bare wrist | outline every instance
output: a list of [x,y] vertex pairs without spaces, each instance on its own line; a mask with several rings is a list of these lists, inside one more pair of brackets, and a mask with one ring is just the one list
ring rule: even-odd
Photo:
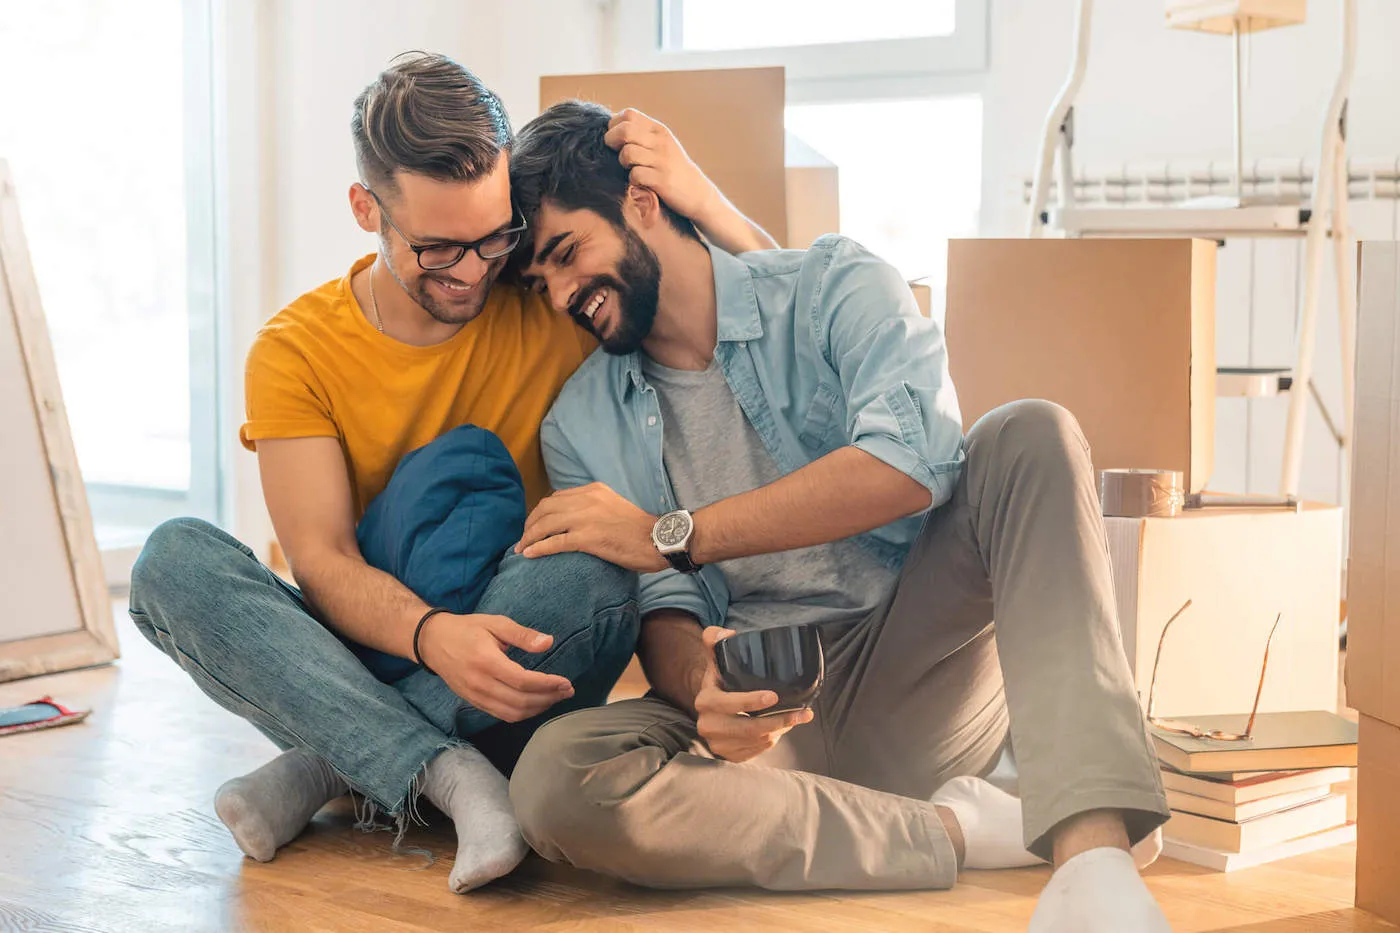
[[711,524],[709,510],[702,509],[691,514],[692,530],[688,548],[692,561],[702,566],[715,563],[719,560],[709,549]]

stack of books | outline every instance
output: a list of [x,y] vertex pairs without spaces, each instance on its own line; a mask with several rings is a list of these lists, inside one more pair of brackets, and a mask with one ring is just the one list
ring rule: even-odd
[[[1172,815],[1163,829],[1164,855],[1220,871],[1236,870],[1355,840],[1355,825],[1347,823],[1347,798],[1333,788],[1353,779],[1356,762],[1357,724],[1325,711],[1259,713],[1250,740],[1233,741],[1194,737],[1150,726]],[[1247,716],[1191,716],[1188,722],[1202,729],[1242,733]]]

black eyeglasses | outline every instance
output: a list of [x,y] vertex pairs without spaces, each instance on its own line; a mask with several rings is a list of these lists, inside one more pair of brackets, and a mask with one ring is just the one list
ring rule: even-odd
[[425,245],[414,244],[395,224],[377,193],[365,186],[365,190],[374,198],[389,225],[415,254],[420,268],[426,271],[440,271],[456,266],[471,250],[486,262],[502,258],[512,252],[519,244],[528,225],[518,210],[513,210],[511,226],[472,242],[448,242]]

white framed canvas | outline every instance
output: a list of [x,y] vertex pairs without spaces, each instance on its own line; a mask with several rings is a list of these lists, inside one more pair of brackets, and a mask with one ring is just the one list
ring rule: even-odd
[[0,159],[0,682],[109,662],[119,654],[111,607],[87,498],[69,428],[53,352],[23,229],[13,180],[6,162]]

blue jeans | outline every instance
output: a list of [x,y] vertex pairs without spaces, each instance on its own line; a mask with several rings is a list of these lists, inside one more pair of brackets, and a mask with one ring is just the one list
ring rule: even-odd
[[532,732],[555,715],[603,704],[634,652],[639,626],[636,575],[586,554],[564,554],[533,560],[507,553],[476,611],[501,615],[555,637],[551,650],[535,655],[511,648],[508,656],[528,668],[568,677],[576,694],[532,720],[505,724],[458,698],[441,678],[420,669],[390,685],[378,680],[337,636],[311,615],[298,590],[265,568],[245,545],[207,522],[184,518],[167,521],[153,532],[133,569],[129,613],[142,634],[186,671],[201,690],[226,709],[252,723],[282,748],[304,747],[320,755],[357,790],[393,816],[403,811],[417,774],[440,751],[471,739],[507,773]]

